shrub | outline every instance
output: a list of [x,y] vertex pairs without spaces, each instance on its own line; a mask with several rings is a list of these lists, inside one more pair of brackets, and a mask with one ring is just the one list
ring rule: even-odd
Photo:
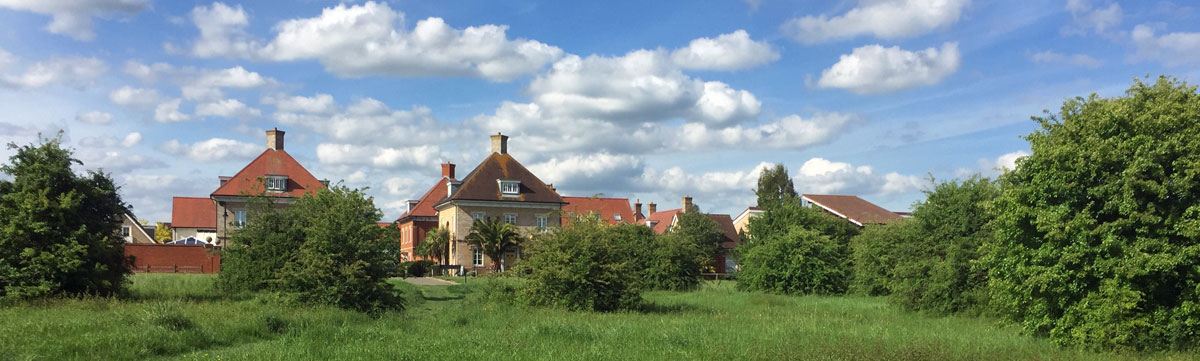
[[748,289],[783,294],[838,294],[846,292],[848,279],[848,266],[843,246],[828,236],[799,226],[791,226],[786,234],[774,234],[763,239],[756,240],[757,244],[744,253],[742,259],[743,267],[739,275],[739,286]]
[[60,138],[42,140],[42,144],[19,146],[8,144],[17,151],[9,159],[11,163],[0,166],[0,172],[12,176],[11,180],[0,180],[0,302],[63,294],[73,295],[84,294],[112,295],[121,292],[130,264],[123,251],[123,241],[118,234],[122,215],[128,208],[122,201],[111,178],[106,173],[89,171],[86,175],[76,174],[70,167],[82,163],[72,157],[72,151],[62,147]]
[[636,308],[641,302],[635,264],[627,249],[611,241],[609,229],[592,217],[574,217],[568,227],[557,228],[548,233],[539,235],[527,249],[527,257],[520,265],[529,283],[523,290],[524,297],[530,304],[563,308],[571,310],[610,311]]
[[883,296],[891,293],[888,284],[893,277],[898,258],[896,251],[901,243],[909,242],[916,237],[916,222],[909,221],[882,225],[874,225],[864,228],[862,232],[852,238],[851,242],[853,273],[850,289],[853,293],[871,296]]
[[632,261],[638,288],[644,290],[658,289],[663,290],[684,290],[693,289],[699,285],[701,270],[706,260],[711,260],[712,254],[708,252],[709,248],[700,246],[694,242],[695,238],[682,236],[677,233],[655,235],[650,227],[626,224],[607,227],[603,230],[606,238]]
[[301,228],[302,223],[295,213],[287,210],[280,211],[275,209],[273,200],[264,196],[256,196],[247,201],[247,221],[244,227],[231,233],[229,245],[222,250],[222,269],[218,276],[217,287],[227,291],[281,290],[278,280],[283,276],[279,272],[290,262],[294,260],[304,242],[304,233]]
[[1006,316],[1023,324],[1028,331],[1050,337],[1055,343],[1105,348],[1164,349],[1195,349],[1200,340],[1200,274],[1196,266],[1200,257],[1200,140],[1200,96],[1194,86],[1161,76],[1153,85],[1137,81],[1123,97],[1109,98],[1091,97],[1066,100],[1059,114],[1034,118],[1042,128],[1027,136],[1033,154],[1018,160],[1016,169],[1002,176],[1003,190],[995,205],[997,227],[995,241],[984,244],[982,261],[988,270],[993,305]]
[[436,265],[435,261],[425,260],[419,260],[415,261],[409,261],[401,262],[398,267],[402,274],[399,276],[406,277],[424,277],[428,275]]

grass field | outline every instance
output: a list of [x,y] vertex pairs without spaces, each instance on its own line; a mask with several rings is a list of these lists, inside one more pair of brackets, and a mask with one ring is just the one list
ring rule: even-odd
[[976,318],[930,317],[898,310],[879,298],[837,297],[786,297],[735,291],[730,282],[710,283],[696,292],[650,292],[644,296],[653,306],[644,311],[608,314],[576,313],[491,302],[481,295],[485,280],[472,280],[461,286],[421,287],[399,284],[409,298],[408,310],[375,318],[339,309],[285,306],[263,295],[224,296],[212,290],[213,277],[202,275],[143,275],[134,275],[131,295],[125,299],[58,299],[0,308],[0,360],[187,359],[228,360],[285,360],[308,359],[368,360],[486,359],[575,360],[693,360],[745,359],[750,360],[1071,360],[1196,359],[1192,354],[1099,354],[1056,348],[1044,340],[1020,335],[1017,329]]

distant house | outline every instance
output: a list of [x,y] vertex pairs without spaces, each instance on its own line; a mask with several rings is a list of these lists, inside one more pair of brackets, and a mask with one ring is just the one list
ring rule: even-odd
[[739,215],[733,219],[735,229],[738,234],[745,234],[750,219],[763,213],[762,207],[752,206],[739,213]]
[[213,244],[217,236],[217,226],[216,205],[210,198],[190,197],[174,197],[172,202],[171,237],[172,242],[191,238]]
[[492,153],[473,170],[460,180],[447,180],[445,196],[432,206],[437,212],[439,226],[450,231],[449,265],[461,265],[465,270],[484,272],[490,271],[493,262],[500,262],[502,270],[512,266],[520,256],[520,250],[509,251],[501,260],[491,260],[479,249],[469,246],[465,239],[469,233],[475,220],[498,220],[515,225],[525,233],[536,232],[560,225],[560,214],[564,201],[560,195],[507,153],[508,136],[497,134],[491,136]]
[[264,195],[272,198],[277,207],[285,207],[305,194],[313,193],[328,186],[326,181],[320,181],[284,150],[284,131],[274,129],[266,131],[267,139],[267,149],[232,177],[220,177],[221,185],[209,196],[215,204],[216,228],[216,245],[225,246],[230,231],[245,226],[247,219],[247,202],[252,195]]
[[802,205],[817,207],[831,214],[844,219],[860,227],[872,224],[883,224],[897,222],[903,220],[902,216],[864,200],[856,196],[848,195],[829,195],[803,194],[801,198]]
[[[723,232],[723,238],[720,242],[721,250],[714,257],[714,267],[716,273],[723,274],[734,267],[736,262],[728,257],[729,251],[736,247],[741,241],[732,219],[728,214],[706,214],[716,222],[718,227]],[[649,207],[650,214],[640,223],[652,228],[655,234],[663,234],[670,231],[677,223],[683,213],[693,205],[691,196],[684,196],[682,202],[682,208],[658,212],[656,204],[650,202]]]
[[152,234],[148,234],[143,226],[131,212],[126,212],[122,214],[122,223],[120,229],[120,235],[123,239],[125,243],[144,243],[149,244],[156,243]]
[[457,182],[455,178],[455,164],[447,162],[441,165],[441,178],[417,200],[408,200],[407,209],[396,221],[401,231],[401,260],[416,260],[424,258],[415,253],[415,249],[431,230],[438,226],[438,212],[433,206],[445,198],[448,190],[448,183]]
[[[577,215],[593,214],[600,219],[607,225],[628,224],[636,224],[637,218],[627,198],[574,197],[562,197],[566,203],[561,210],[568,216]],[[563,226],[569,225],[570,221],[570,217],[562,217]]]

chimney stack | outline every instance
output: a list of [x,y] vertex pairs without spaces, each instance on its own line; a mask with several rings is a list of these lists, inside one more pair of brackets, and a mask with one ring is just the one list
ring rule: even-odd
[[284,138],[285,132],[279,130],[277,128],[266,131],[267,137],[267,148],[274,150],[284,150]]
[[501,134],[499,132],[495,135],[491,135],[491,149],[493,153],[507,154],[507,141],[509,137]]
[[640,201],[640,199],[636,199],[634,205],[634,211],[635,221],[638,220],[646,218],[642,212],[642,204]]
[[442,164],[441,163],[442,174],[443,178],[455,179],[455,164],[447,162]]
[[648,204],[648,215],[652,215],[652,214],[656,213],[657,207],[655,203],[652,202]]
[[690,195],[685,195],[682,200],[682,207],[680,212],[682,213],[686,213],[688,211],[693,207],[692,198]]

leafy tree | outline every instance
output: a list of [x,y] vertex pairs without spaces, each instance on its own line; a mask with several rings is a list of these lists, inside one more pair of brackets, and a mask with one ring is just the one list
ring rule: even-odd
[[156,242],[160,243],[164,243],[172,241],[172,234],[170,228],[163,222],[157,222],[154,235]]
[[546,233],[539,234],[526,250],[526,256],[520,267],[528,282],[522,290],[522,295],[530,304],[563,308],[571,310],[610,311],[636,308],[641,302],[639,283],[636,273],[636,260],[630,254],[631,248],[614,241],[612,236],[636,234],[631,227],[637,226],[611,227],[604,226],[601,221],[592,217],[574,216],[566,227],[558,227]]
[[677,215],[679,219],[669,232],[669,237],[674,237],[686,245],[680,245],[697,249],[696,258],[693,262],[697,266],[697,270],[712,267],[714,255],[721,251],[721,242],[724,238],[724,233],[710,216],[700,211],[699,207],[693,205],[690,209]]
[[1104,98],[1094,95],[1066,100],[1059,113],[1032,118],[1042,127],[1026,137],[1033,153],[1017,162],[1017,167],[1000,178],[1004,188],[993,209],[997,212],[995,241],[984,244],[982,263],[988,270],[992,304],[1006,316],[1019,322],[1030,332],[1049,336],[1055,343],[1106,348],[1163,349],[1195,349],[1200,339],[1200,220],[1200,116],[1200,97],[1195,86],[1162,76],[1151,85],[1137,79],[1122,97]]
[[283,275],[279,272],[296,259],[300,249],[305,241],[305,234],[301,228],[303,221],[297,214],[289,209],[277,210],[273,199],[267,196],[259,195],[250,198],[247,203],[247,221],[245,226],[231,233],[229,243],[222,251],[222,269],[218,276],[217,286],[228,291],[282,290],[279,280]]
[[492,259],[492,268],[494,272],[502,271],[503,254],[517,248],[520,237],[518,230],[514,225],[493,220],[477,220],[473,223],[471,231],[466,237],[466,242],[472,246],[481,250],[483,254]]
[[994,182],[976,175],[964,181],[942,182],[926,194],[926,200],[916,205],[906,233],[899,235],[892,244],[894,261],[890,279],[887,283],[895,302],[908,309],[930,311],[943,314],[969,310],[978,310],[986,298],[986,272],[972,265],[979,260],[978,248],[994,236],[987,224],[993,219],[985,206],[998,196],[999,190]]
[[775,164],[773,167],[765,168],[761,171],[757,184],[757,188],[753,190],[757,197],[759,207],[766,207],[774,205],[784,201],[784,200],[797,198],[798,195],[794,188],[793,182],[789,176],[785,167],[781,164]]
[[117,193],[118,188],[106,173],[89,171],[86,175],[75,174],[70,166],[82,163],[72,157],[72,150],[62,147],[61,134],[54,139],[45,139],[39,144],[20,146],[9,144],[10,149],[17,149],[9,164],[0,165],[0,171],[9,176],[12,180],[0,180],[0,300],[14,300],[62,294],[88,294],[109,295],[121,292],[130,264],[123,251],[123,239],[119,235],[121,217],[128,209]]
[[449,231],[441,228],[433,228],[427,233],[425,238],[416,248],[416,253],[428,259],[432,259],[436,260],[442,264],[448,264],[447,260],[450,237]]
[[846,291],[848,283],[848,260],[844,252],[845,247],[828,236],[798,225],[792,225],[784,234],[773,234],[763,239],[758,240],[759,244],[742,254],[743,267],[739,274],[739,287],[754,290],[783,294],[840,294]]
[[915,222],[910,220],[902,222],[865,227],[860,233],[851,239],[851,250],[853,270],[850,291],[857,294],[873,296],[881,296],[891,294],[889,284],[894,277],[898,259],[897,249],[903,244],[910,243],[921,236]]
[[789,197],[776,204],[763,207],[764,212],[758,216],[751,218],[747,226],[748,237],[743,244],[747,249],[753,247],[758,240],[768,238],[773,235],[787,234],[792,226],[800,226],[827,236],[841,244],[848,245],[851,238],[859,233],[859,228],[849,222],[818,209],[801,205],[799,198]]

